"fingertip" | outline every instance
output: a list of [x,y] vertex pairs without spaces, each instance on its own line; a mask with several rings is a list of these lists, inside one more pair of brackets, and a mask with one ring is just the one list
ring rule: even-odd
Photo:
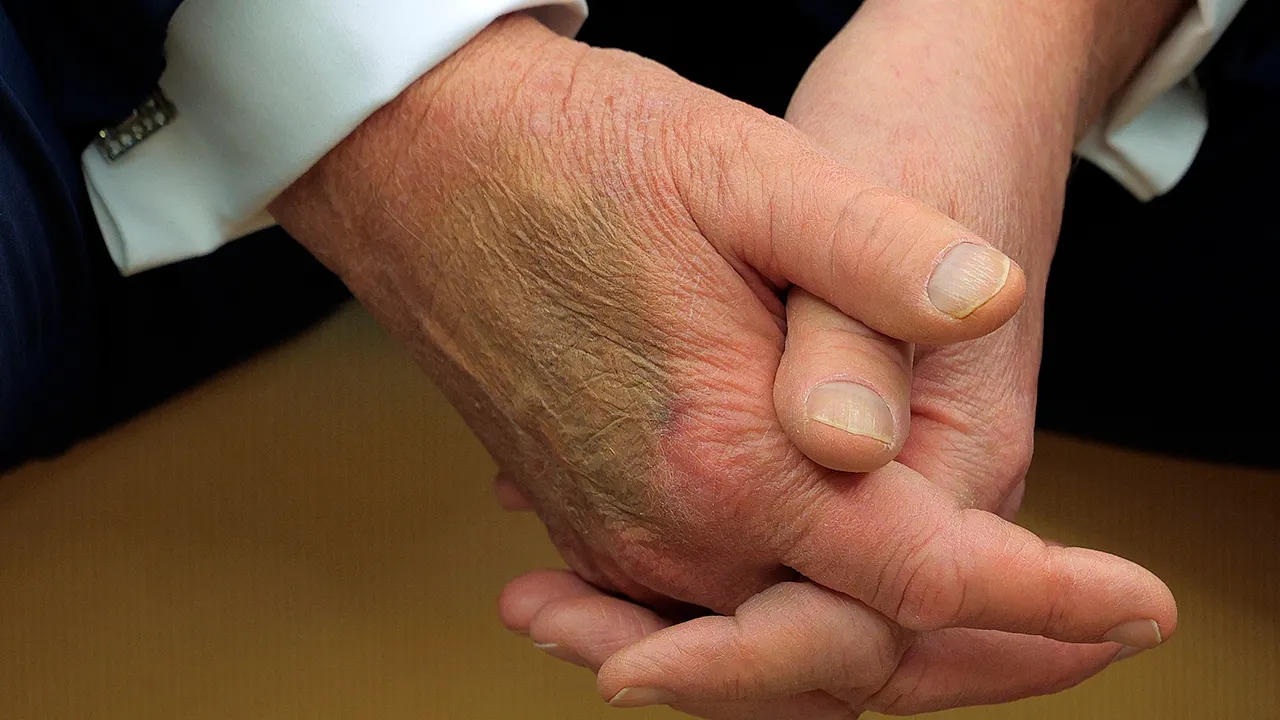
[[[1018,632],[1029,632],[1065,642],[1084,643],[1115,642],[1148,649],[1161,645],[1176,629],[1177,609],[1171,590],[1153,573],[1132,561],[1100,551],[1076,547],[1052,547],[1013,525],[1005,525],[1006,534],[984,533],[989,541],[969,542],[962,552],[981,570],[969,576],[963,598],[985,597],[984,601],[962,609],[960,625]],[[968,538],[973,539],[985,535],[970,525]],[[1008,549],[1021,545],[1029,549],[1019,554],[1010,553]],[[1032,551],[1032,541],[1040,547]]]
[[498,600],[499,619],[508,630],[521,634],[528,634],[534,619],[545,606],[556,599],[581,596],[596,591],[571,572],[547,569],[532,571],[509,582],[500,593]]
[[1019,264],[1010,259],[1008,273],[1002,288],[986,302],[974,308],[968,318],[975,325],[985,330],[984,335],[1000,327],[1014,316],[1021,307],[1026,295],[1027,282],[1025,273]]
[[1176,599],[1171,589],[1161,580],[1157,576],[1152,575],[1156,585],[1158,598],[1156,604],[1159,609],[1155,614],[1154,618],[1160,641],[1158,645],[1166,644],[1176,632],[1178,627],[1178,609]]
[[529,631],[530,638],[542,646],[554,645],[559,653],[579,659],[576,663],[595,670],[623,648],[641,641],[647,636],[666,627],[666,621],[647,609],[630,602],[609,596],[597,591],[591,595],[561,598],[546,604],[533,619]]
[[524,576],[509,582],[500,593],[498,600],[498,613],[500,621],[507,630],[526,635],[533,618],[546,603],[545,597],[533,592],[530,581]]
[[[1054,634],[1063,640],[1082,642],[1118,642],[1127,646],[1148,650],[1164,644],[1176,631],[1178,620],[1177,603],[1171,589],[1151,571],[1125,558],[1090,549],[1065,547],[1049,549],[1063,557],[1073,557],[1089,570],[1074,575],[1079,591],[1074,587],[1062,606],[1069,610],[1058,619],[1065,626],[1054,629]],[[1113,620],[1092,633],[1087,630],[1090,606],[1101,608],[1128,608],[1128,613],[1112,614]],[[1073,615],[1077,615],[1078,628],[1071,628]],[[1092,593],[1087,588],[1091,585],[1096,588]]]
[[1155,576],[1151,574],[1152,600],[1146,603],[1151,610],[1139,614],[1149,616],[1120,622],[1104,634],[1102,641],[1120,643],[1128,648],[1140,650],[1153,650],[1165,644],[1175,634],[1178,624],[1177,604],[1171,590]]
[[842,313],[838,309],[797,287],[788,298],[788,342],[775,380],[775,408],[786,433],[800,451],[820,465],[843,472],[865,472],[884,466],[897,455],[908,432],[912,348],[905,343],[884,336]]
[[937,259],[926,286],[926,294],[930,311],[942,324],[930,337],[922,337],[917,341],[941,344],[971,340],[987,335],[1002,326],[1013,317],[1021,306],[1026,294],[1026,275],[1018,263],[997,249],[985,243],[963,240],[943,250]]
[[881,395],[867,386],[847,381],[824,382],[811,388],[805,397],[800,426],[790,434],[795,445],[813,461],[830,469],[846,472],[867,472],[883,466],[894,459],[902,445],[901,435],[898,431],[899,419]]

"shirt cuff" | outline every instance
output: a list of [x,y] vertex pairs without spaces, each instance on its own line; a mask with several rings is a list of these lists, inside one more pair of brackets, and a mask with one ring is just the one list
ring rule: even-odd
[[566,35],[576,34],[587,14],[583,0],[185,0],[171,21],[166,45],[166,68],[159,85],[176,112],[163,126],[112,161],[92,145],[83,153],[82,162],[92,206],[113,259],[125,275],[211,252],[229,241],[275,223],[266,212],[266,205],[365,120],[500,16],[527,9],[551,28]]
[[1199,0],[1136,75],[1112,109],[1092,129],[1076,149],[1077,154],[1103,169],[1143,202],[1170,191],[1191,167],[1208,128],[1208,118],[1203,93],[1194,85],[1192,73],[1216,43],[1244,5],[1245,0]]

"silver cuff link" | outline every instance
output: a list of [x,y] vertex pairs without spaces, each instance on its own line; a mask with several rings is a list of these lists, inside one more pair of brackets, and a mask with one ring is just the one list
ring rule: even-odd
[[176,116],[176,110],[173,104],[158,88],[127,118],[115,126],[100,130],[94,142],[99,151],[108,162],[115,161],[172,122]]

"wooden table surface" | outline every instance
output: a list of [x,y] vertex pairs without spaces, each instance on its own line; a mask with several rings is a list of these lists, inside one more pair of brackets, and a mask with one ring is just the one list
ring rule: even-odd
[[[533,517],[500,514],[490,499],[491,461],[439,394],[359,309],[348,308],[316,331],[52,462],[32,464],[0,480],[0,719],[89,718],[473,718],[554,719],[678,717],[667,710],[612,710],[596,699],[591,675],[543,656],[497,623],[493,600],[505,581],[527,568],[557,564],[556,555]],[[1213,466],[1140,455],[1051,436],[1040,437],[1023,521],[1058,540],[1119,552],[1150,567],[1170,584],[1180,601],[1182,627],[1171,642],[1055,698],[940,714],[940,718],[1207,718],[1280,719],[1280,474]]]

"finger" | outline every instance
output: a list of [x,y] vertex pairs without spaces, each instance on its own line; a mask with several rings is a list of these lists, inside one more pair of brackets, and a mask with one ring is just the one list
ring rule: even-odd
[[861,600],[907,628],[924,631],[950,627],[969,627],[1035,634],[1070,642],[1100,642],[1110,640],[1141,648],[1155,647],[1168,637],[1176,625],[1176,606],[1168,588],[1146,569],[1118,557],[1087,549],[1051,547],[1030,532],[985,511],[962,508],[953,497],[910,469],[895,463],[867,475],[835,477],[825,490],[800,492],[793,512],[802,518],[797,542],[783,550],[783,562],[813,580]]
[[685,702],[722,703],[735,699],[779,697],[817,686],[842,699],[848,707],[900,714],[911,714],[968,705],[999,703],[1067,689],[1107,667],[1124,647],[1116,644],[1075,645],[1033,636],[974,630],[945,630],[918,636],[894,630],[881,615],[852,599],[808,583],[773,587],[742,607],[733,618],[707,618],[665,629],[619,651],[604,664],[599,679],[605,696],[620,688],[637,688]]
[[704,134],[707,145],[700,149],[717,161],[686,164],[691,175],[683,180],[684,198],[699,230],[725,254],[735,254],[774,282],[798,284],[881,333],[910,342],[942,344],[980,337],[1003,325],[1016,311],[1026,290],[1022,270],[1006,256],[941,213],[901,193],[872,183],[840,164],[784,122],[761,117],[743,125],[740,138],[729,138],[734,148],[727,151],[724,127]]
[[811,459],[825,467],[848,472],[864,472],[883,466],[894,458],[909,433],[912,347],[882,335],[800,288],[793,288],[787,299],[787,344],[776,377],[774,395],[779,419],[792,442]]
[[545,569],[530,572],[513,580],[503,589],[498,601],[499,617],[506,629],[522,634],[528,634],[537,614],[550,602],[581,597],[604,596],[603,592],[586,582],[570,571]]
[[627,643],[665,628],[669,624],[656,614],[642,606],[596,592],[595,594],[557,599],[547,604],[535,617],[530,629],[530,637],[538,648],[558,658],[595,671],[613,654]]
[[[641,606],[607,595],[566,571],[538,571],[513,581],[503,593],[504,623],[526,628],[537,647],[558,658],[596,671],[616,652],[669,626],[665,620]],[[824,693],[809,693],[770,701],[721,703],[696,701],[676,704],[678,708],[691,714],[716,720],[773,720],[777,718],[811,718],[815,720],[847,720],[856,717],[845,704]],[[663,698],[633,692],[618,698],[618,692],[608,696],[619,708],[643,704],[662,704]]]
[[921,635],[906,652],[898,668],[885,686],[869,700],[868,708],[885,714],[910,715],[965,706],[1004,703],[1028,697],[1058,693],[1077,684],[1107,668],[1125,648],[1117,644],[1070,644],[1035,636],[976,630],[951,629]]
[[[714,616],[697,619],[656,633],[618,652],[601,668],[599,680],[603,697],[654,696],[689,702],[727,702],[775,699],[813,691],[839,688],[868,697],[886,684],[911,637],[863,604],[811,583],[784,583],[769,588],[740,607],[733,617]],[[857,697],[841,696],[856,708],[862,703]]]
[[529,511],[533,509],[533,505],[524,495],[510,474],[504,470],[500,470],[494,481],[493,489],[496,500],[501,508],[508,511]]

